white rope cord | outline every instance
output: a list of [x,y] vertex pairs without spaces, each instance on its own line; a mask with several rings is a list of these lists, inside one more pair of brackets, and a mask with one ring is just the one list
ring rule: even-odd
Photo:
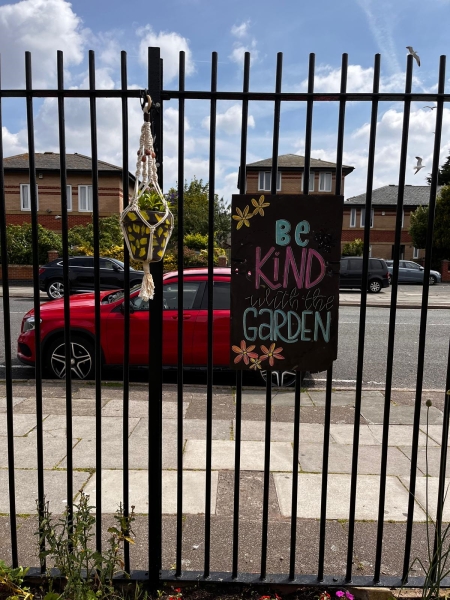
[[[140,144],[137,154],[135,186],[133,196],[129,204],[122,213],[120,220],[123,230],[125,230],[124,222],[125,216],[131,211],[137,213],[144,224],[150,230],[149,239],[149,254],[143,262],[144,275],[141,288],[139,295],[145,302],[153,298],[155,289],[153,280],[150,270],[150,263],[153,258],[153,236],[156,229],[160,224],[159,222],[152,225],[146,220],[139,209],[138,199],[144,191],[150,188],[154,189],[160,198],[165,209],[164,215],[160,222],[164,222],[168,217],[170,212],[168,203],[161,190],[158,181],[156,161],[150,122],[146,120],[141,127]],[[152,102],[150,96],[147,95],[147,102],[143,109],[144,113],[149,113]],[[125,231],[124,236],[130,253],[133,254]]]

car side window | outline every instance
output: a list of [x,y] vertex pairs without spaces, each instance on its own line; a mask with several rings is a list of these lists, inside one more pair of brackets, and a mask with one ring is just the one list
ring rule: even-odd
[[100,268],[103,269],[113,270],[113,263],[110,261],[106,259],[100,259]]
[[[195,303],[200,286],[201,286],[202,282],[191,282],[185,281],[183,288],[183,310],[191,310],[195,308]],[[178,282],[165,284],[163,287],[163,301],[164,309],[169,310],[178,310],[178,301],[179,297],[178,290]]]
[[342,271],[347,270],[348,263],[347,259],[341,259],[340,264],[340,270]]
[[135,312],[136,311],[148,311],[149,307],[149,301],[144,301],[138,294],[130,299],[130,302]]
[[407,264],[408,268],[416,270],[420,270],[420,266],[418,264],[411,262],[409,262],[405,264]]
[[371,269],[373,269],[378,270],[383,268],[382,262],[376,259],[369,259],[369,265]]
[[[213,310],[230,310],[230,305],[231,301],[230,294],[230,282],[224,281],[219,281],[217,282],[213,282]],[[208,297],[207,288],[206,288],[202,303],[202,310],[207,310],[208,306]]]
[[361,260],[357,260],[351,259],[348,261],[349,265],[349,270],[354,271],[358,271],[362,272],[362,262]]

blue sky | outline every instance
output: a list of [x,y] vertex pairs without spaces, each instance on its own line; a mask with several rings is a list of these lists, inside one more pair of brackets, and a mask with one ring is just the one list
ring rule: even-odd
[[[371,91],[374,56],[379,51],[382,56],[381,90],[401,92],[404,88],[407,45],[412,45],[421,56],[421,67],[414,66],[414,91],[436,91],[439,55],[449,53],[448,31],[450,0],[316,0],[308,3],[303,0],[169,0],[147,3],[130,0],[126,3],[102,0],[25,0],[7,3],[0,1],[0,52],[2,56],[2,88],[24,88],[24,51],[32,51],[34,87],[56,88],[56,50],[64,50],[66,87],[87,88],[87,56],[90,49],[96,50],[97,86],[110,89],[120,87],[120,50],[128,51],[129,85],[140,89],[146,85],[146,46],[159,45],[164,59],[165,89],[178,88],[178,51],[186,51],[187,89],[209,89],[211,52],[219,52],[219,90],[242,90],[243,52],[251,51],[251,91],[274,90],[276,54],[283,51],[283,91],[305,90],[309,52],[316,52],[316,91],[338,91],[342,52],[349,53],[348,91]],[[228,202],[236,189],[240,141],[241,106],[236,102],[218,102],[216,190]],[[348,103],[343,162],[356,168],[346,179],[345,197],[365,192],[370,106],[366,103]],[[403,106],[385,102],[380,104],[374,187],[398,183],[398,173]],[[423,107],[423,103],[414,103],[412,108],[406,184],[423,185],[431,166],[436,112]],[[186,139],[185,176],[208,179],[209,103],[194,101],[186,103]],[[120,102],[113,100],[98,100],[98,130],[99,158],[121,166]],[[249,105],[248,163],[269,157],[272,149],[273,104],[256,102]],[[337,105],[331,103],[314,109],[312,157],[332,161],[336,160]],[[3,100],[3,139],[5,156],[28,151],[24,101]],[[90,155],[89,108],[87,100],[71,100],[66,103],[67,151]],[[291,103],[282,106],[280,153],[304,153],[305,105]],[[35,102],[36,151],[58,151],[57,111],[54,98]],[[176,100],[165,103],[164,189],[176,183],[178,107]],[[138,101],[130,101],[130,156],[137,149],[142,118]],[[450,109],[445,109],[440,162],[450,153]],[[422,156],[426,168],[414,176],[415,155]]]

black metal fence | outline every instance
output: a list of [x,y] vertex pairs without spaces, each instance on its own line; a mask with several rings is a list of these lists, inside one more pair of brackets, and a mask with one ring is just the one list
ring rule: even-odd
[[[178,307],[176,556],[174,571],[162,571],[162,266],[159,262],[152,267],[157,292],[150,304],[151,339],[149,339],[148,578],[152,586],[161,581],[261,582],[336,585],[423,585],[423,578],[409,577],[433,232],[444,103],[450,101],[450,94],[445,94],[445,57],[440,57],[438,90],[434,93],[412,93],[413,56],[408,56],[404,93],[380,93],[380,55],[375,57],[372,93],[347,93],[347,55],[342,56],[340,93],[314,93],[315,58],[311,53],[307,93],[285,93],[282,91],[282,54],[277,55],[276,79],[273,93],[250,92],[250,53],[245,54],[242,92],[217,91],[218,57],[213,53],[211,63],[211,91],[186,91],[184,53],[180,53],[179,86],[177,90],[163,90],[159,48],[148,48],[148,92],[154,101],[151,114],[161,188],[163,184],[163,101],[178,99],[178,270],[183,270],[185,100],[206,100],[210,102],[209,231],[214,231],[215,166],[216,166],[216,109],[218,100],[242,101],[239,192],[246,193],[247,128],[250,101],[271,102],[274,106],[271,193],[276,194],[281,103],[306,103],[304,193],[308,194],[314,107],[317,103],[339,102],[339,117],[336,149],[336,194],[341,194],[345,115],[348,101],[369,103],[371,107],[363,255],[363,288],[361,293],[348,529],[346,574],[325,575],[327,504],[333,501],[327,496],[333,369],[327,371],[317,572],[307,575],[295,573],[295,562],[300,551],[297,536],[298,477],[293,477],[289,568],[277,575],[267,573],[271,439],[272,382],[266,385],[262,539],[259,573],[244,573],[239,563],[241,483],[242,372],[237,372],[232,558],[228,573],[211,572],[211,476],[213,427],[213,235],[208,236],[208,314],[205,510],[204,510],[204,566],[202,572],[183,569],[183,306]],[[384,576],[382,570],[391,393],[394,363],[399,261],[411,102],[436,102],[436,119],[429,205],[429,233],[426,246],[425,273],[422,298],[410,477],[402,576]],[[358,457],[367,311],[367,283],[377,121],[380,102],[403,102],[402,133],[393,267],[379,492],[376,558],[371,576],[355,576],[353,563]],[[126,53],[122,52],[121,90],[97,90],[95,80],[95,53],[89,52],[89,90],[65,90],[63,55],[58,53],[58,87],[54,91],[33,89],[31,55],[26,53],[26,90],[0,90],[0,212],[6,385],[9,504],[12,565],[18,565],[15,465],[14,463],[13,359],[11,354],[10,292],[8,276],[1,103],[3,98],[26,98],[33,257],[35,336],[40,339],[40,297],[38,284],[38,211],[37,212],[33,103],[37,98],[54,97],[58,100],[64,287],[69,288],[65,99],[88,98],[90,103],[93,202],[94,256],[95,256],[95,327],[96,464],[102,465],[102,349],[100,343],[99,206],[98,205],[97,103],[98,98],[119,98],[122,104],[123,195],[125,204],[129,196],[128,100],[140,98],[144,90],[128,89]],[[126,515],[129,509],[129,465],[128,420],[130,414],[129,342],[130,307],[125,303],[123,377],[123,502]],[[35,362],[36,421],[37,421],[38,509],[42,518],[45,498],[42,353],[38,343]],[[73,512],[72,377],[65,377],[68,514]],[[436,524],[441,527],[444,498],[450,396],[445,397]],[[297,373],[295,387],[293,475],[299,468],[301,374]],[[96,548],[102,549],[102,468],[96,469]],[[71,328],[69,294],[64,295],[66,372],[70,373]],[[130,296],[129,257],[125,249],[125,299]],[[125,547],[125,570],[131,569],[129,548]],[[447,370],[446,389],[450,389],[450,364]],[[183,278],[179,279],[179,293],[183,294]]]

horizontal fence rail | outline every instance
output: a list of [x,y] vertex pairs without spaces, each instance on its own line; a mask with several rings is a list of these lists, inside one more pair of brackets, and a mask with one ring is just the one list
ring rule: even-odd
[[[15,459],[15,425],[11,314],[11,286],[8,273],[7,214],[2,113],[4,99],[26,99],[26,113],[32,237],[36,354],[34,376],[38,528],[42,535],[49,475],[45,467],[44,402],[44,378],[49,345],[41,337],[41,300],[39,286],[39,221],[33,100],[40,98],[57,98],[64,290],[69,290],[69,213],[67,188],[66,99],[89,99],[93,242],[95,281],[93,298],[94,332],[88,343],[94,365],[95,463],[95,549],[102,552],[107,518],[103,509],[107,483],[103,477],[108,459],[102,444],[106,434],[102,413],[106,392],[102,384],[104,360],[101,281],[98,131],[98,100],[104,98],[121,100],[121,122],[116,125],[122,139],[121,181],[124,208],[130,198],[129,149],[129,105],[134,101],[152,97],[150,116],[160,184],[163,188],[164,101],[178,101],[178,245],[178,298],[183,299],[186,286],[183,255],[186,211],[184,191],[185,159],[186,101],[207,100],[209,104],[208,266],[204,294],[207,316],[207,345],[204,448],[205,464],[203,536],[198,545],[202,554],[202,568],[190,569],[186,567],[185,494],[188,487],[184,458],[185,432],[186,367],[183,352],[186,336],[183,301],[178,301],[176,314],[177,326],[176,405],[175,417],[176,435],[170,439],[176,454],[176,489],[171,489],[177,506],[172,535],[174,547],[170,549],[170,569],[163,557],[165,538],[162,496],[164,487],[163,438],[163,263],[152,263],[155,297],[147,303],[150,334],[145,342],[147,351],[148,403],[145,416],[148,420],[148,444],[141,449],[147,460],[148,544],[144,570],[135,568],[132,549],[126,542],[124,552],[125,571],[157,588],[161,581],[180,582],[262,583],[329,586],[424,586],[424,577],[410,576],[423,385],[431,263],[444,104],[450,102],[450,94],[445,92],[445,57],[440,57],[437,93],[412,93],[413,55],[407,58],[404,93],[380,92],[381,56],[375,55],[372,92],[347,92],[348,55],[342,55],[340,91],[331,93],[315,92],[315,54],[309,56],[307,91],[299,93],[282,92],[283,54],[278,53],[272,92],[250,92],[250,54],[245,52],[242,91],[218,91],[219,62],[217,52],[212,55],[209,91],[186,90],[184,52],[180,53],[178,90],[163,90],[163,64],[159,48],[149,48],[146,89],[128,89],[127,56],[122,51],[120,90],[99,90],[96,86],[95,53],[89,52],[89,89],[65,90],[63,52],[57,54],[57,89],[33,89],[31,53],[25,55],[26,89],[3,89],[0,76],[0,239],[3,300],[5,415],[8,458],[10,561],[14,567],[20,564],[21,549],[18,539],[17,479],[20,466]],[[362,102],[370,106],[370,112],[364,229],[363,282],[360,299],[351,466],[349,482],[345,569],[338,573],[329,573],[330,515],[329,468],[332,450],[333,368],[326,370],[323,433],[317,537],[317,570],[308,574],[298,572],[298,565],[305,553],[302,527],[307,527],[297,514],[303,491],[299,486],[299,457],[303,439],[302,406],[304,373],[295,373],[293,416],[291,515],[286,521],[289,532],[285,560],[276,574],[268,567],[275,526],[271,520],[274,392],[269,369],[266,373],[264,417],[264,467],[261,473],[260,523],[253,526],[261,546],[253,566],[243,565],[243,549],[246,545],[243,510],[243,391],[243,371],[237,371],[234,379],[233,478],[229,488],[231,510],[230,529],[231,556],[227,571],[211,570],[215,530],[212,490],[215,409],[214,386],[214,245],[217,166],[217,101],[242,102],[238,191],[245,194],[250,102],[263,101],[273,104],[271,195],[277,193],[278,162],[282,140],[280,125],[283,103],[303,103],[305,109],[303,190],[308,196],[315,106],[325,103],[338,102],[336,149],[336,195],[341,195],[347,102]],[[407,515],[400,535],[405,536],[399,575],[384,574],[388,459],[394,367],[399,265],[401,249],[406,170],[412,102],[436,102],[436,120],[429,200],[429,215],[417,356]],[[359,461],[366,333],[372,205],[378,120],[381,103],[400,102],[403,106],[393,260],[392,290],[389,318],[377,513],[373,572],[369,575],[356,575],[354,562],[357,515],[357,489],[360,482]],[[130,420],[134,415],[130,368],[133,347],[129,252],[124,247],[123,337],[116,342],[124,350],[121,407],[122,463],[121,489],[124,517],[129,518],[133,466],[130,456]],[[66,292],[63,301],[64,324],[61,337],[64,354],[64,389],[66,444],[65,482],[69,534],[72,529],[76,496],[73,440],[74,428],[75,347],[81,333],[71,327],[72,300]],[[437,549],[443,525],[450,405],[450,397],[443,392],[444,400],[436,531],[432,539]],[[44,559],[29,572],[34,576],[45,572],[47,565]],[[450,386],[450,365],[448,361],[445,385]],[[40,551],[47,550],[41,537]]]

